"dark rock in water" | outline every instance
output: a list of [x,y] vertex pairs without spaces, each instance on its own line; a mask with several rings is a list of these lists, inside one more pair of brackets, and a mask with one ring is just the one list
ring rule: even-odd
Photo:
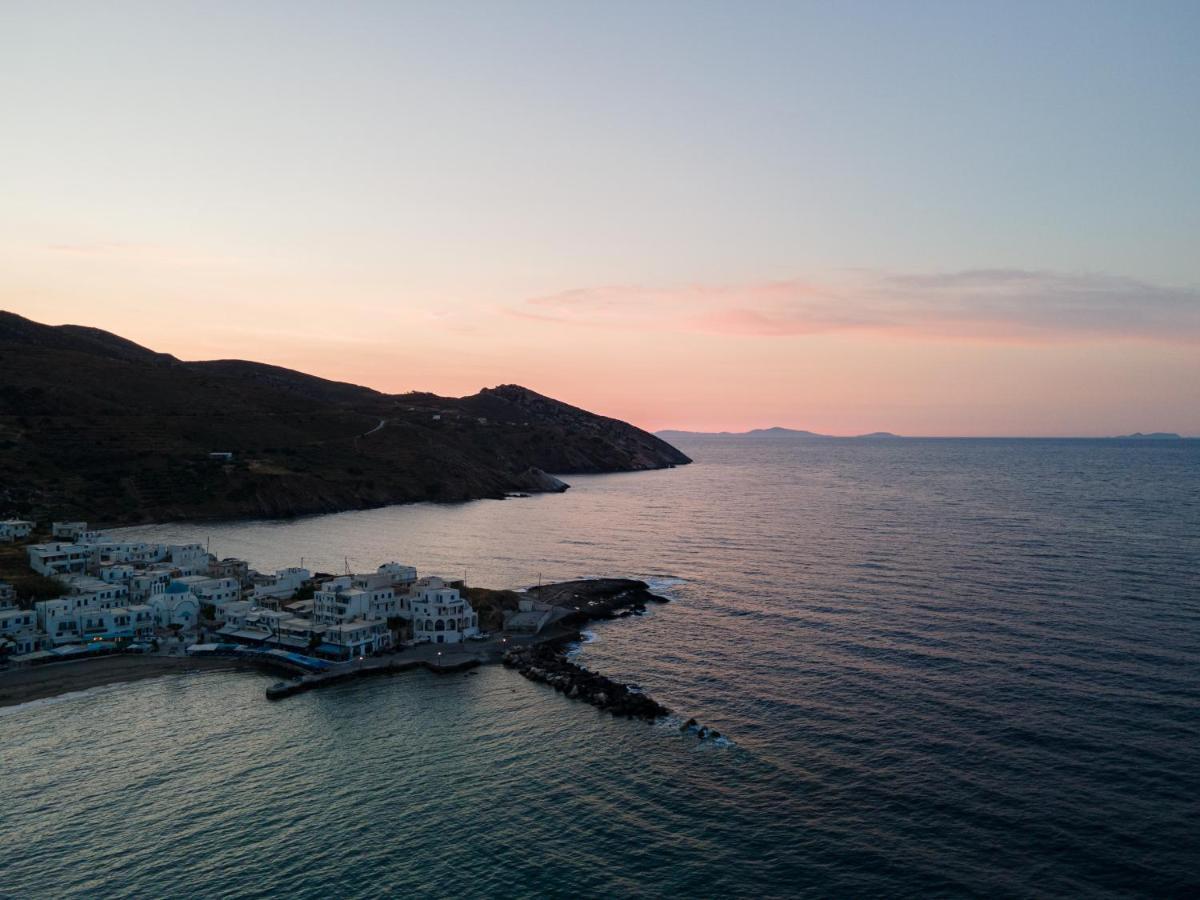
[[680,726],[680,731],[686,731],[693,728],[697,728],[699,724],[695,718],[690,718],[687,722]]
[[546,684],[570,698],[582,700],[613,714],[650,721],[669,714],[669,710],[643,693],[631,691],[628,686],[588,670],[566,659],[562,648],[543,645],[534,647],[519,647],[508,650],[503,657],[505,667],[514,668],[528,679]]

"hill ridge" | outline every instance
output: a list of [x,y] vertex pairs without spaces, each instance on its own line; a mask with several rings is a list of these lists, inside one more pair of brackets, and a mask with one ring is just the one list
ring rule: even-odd
[[[687,464],[689,458],[665,441],[627,423],[588,412],[518,385],[498,385],[458,399],[421,392],[393,394],[248,360],[182,361],[101,330],[84,326],[49,326],[0,310],[0,513],[89,519],[107,524],[193,518],[287,516],[419,501],[456,501],[556,489],[562,484],[544,475],[641,470]],[[209,459],[217,451],[233,453],[231,461]]]

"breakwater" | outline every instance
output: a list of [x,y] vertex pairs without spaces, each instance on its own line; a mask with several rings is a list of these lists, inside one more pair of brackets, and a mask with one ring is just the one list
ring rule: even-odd
[[512,648],[504,654],[503,663],[506,667],[515,669],[528,679],[549,685],[567,697],[585,702],[616,715],[650,721],[668,715],[671,711],[645,694],[631,690],[629,686],[592,672],[566,659],[562,645],[546,645]]

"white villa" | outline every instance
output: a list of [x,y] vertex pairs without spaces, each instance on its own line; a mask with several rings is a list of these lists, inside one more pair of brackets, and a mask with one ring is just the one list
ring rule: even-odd
[[414,639],[420,641],[424,639],[434,643],[457,643],[479,633],[477,615],[469,603],[456,588],[448,587],[444,578],[429,577],[421,580],[411,594],[409,604],[412,617]]

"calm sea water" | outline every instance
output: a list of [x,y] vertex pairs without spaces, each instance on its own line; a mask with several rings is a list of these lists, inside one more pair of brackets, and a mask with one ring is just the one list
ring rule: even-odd
[[642,576],[675,600],[643,617],[598,625],[578,656],[588,667],[640,684],[657,699],[728,734],[730,745],[700,744],[670,726],[618,721],[497,667],[451,678],[414,674],[265,702],[265,677],[235,673],[171,676],[1,711],[0,895],[16,897],[767,896],[1110,896],[1186,894],[1200,889],[1200,444],[1067,441],[758,442],[702,439],[682,447],[697,463],[671,471],[575,478],[567,495],[461,505],[400,507],[299,520],[141,529],[159,539],[209,539],[215,553],[244,556],[261,569],[299,563],[333,572],[396,559],[498,588],[587,575]]

